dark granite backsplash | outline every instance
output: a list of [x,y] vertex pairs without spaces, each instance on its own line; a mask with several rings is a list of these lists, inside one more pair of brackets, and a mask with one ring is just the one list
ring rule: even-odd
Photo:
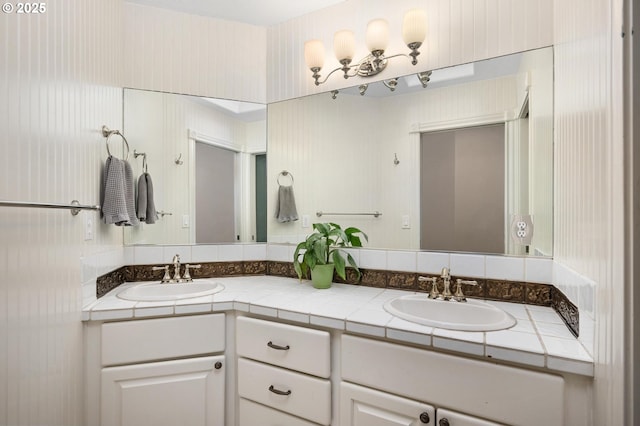
[[[577,337],[579,330],[579,313],[577,307],[560,291],[552,285],[536,283],[452,276],[452,284],[458,278],[465,280],[475,280],[479,285],[463,285],[463,291],[466,296],[483,299],[552,307],[562,318],[571,332]],[[201,268],[190,270],[192,278],[205,278],[248,275],[268,275],[297,278],[292,262],[260,261],[238,261],[236,262],[203,262]],[[381,288],[397,289],[422,292],[430,292],[432,283],[428,281],[419,281],[418,276],[440,277],[436,275],[384,270],[361,269],[360,281],[353,270],[347,270],[346,281],[335,275],[334,282]],[[124,282],[151,281],[160,281],[165,271],[153,271],[151,267],[159,265],[133,265],[122,267],[97,278],[97,298],[101,297]],[[438,282],[439,288],[442,292],[442,283]]]

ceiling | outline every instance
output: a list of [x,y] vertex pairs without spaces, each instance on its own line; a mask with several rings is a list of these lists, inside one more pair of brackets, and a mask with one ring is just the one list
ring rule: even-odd
[[234,0],[230,1],[214,0],[126,0],[127,2],[177,11],[192,14],[245,23],[260,26],[272,26],[329,6],[347,1],[348,0]]

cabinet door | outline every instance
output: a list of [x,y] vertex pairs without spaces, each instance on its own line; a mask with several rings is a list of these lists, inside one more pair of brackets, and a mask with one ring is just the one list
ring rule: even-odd
[[436,426],[500,426],[500,424],[484,420],[479,419],[475,417],[443,409],[437,409],[437,421]]
[[434,407],[423,403],[363,387],[342,382],[340,386],[340,424],[346,426],[414,426],[435,425],[435,411]]
[[217,356],[106,368],[102,369],[101,426],[138,426],[143,425],[166,426],[224,426],[225,381],[224,356]]

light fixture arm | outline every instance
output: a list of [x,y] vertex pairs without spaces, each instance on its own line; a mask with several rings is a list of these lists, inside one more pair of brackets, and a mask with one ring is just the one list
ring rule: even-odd
[[338,67],[332,70],[321,80],[321,75],[319,74],[320,68],[315,67],[311,69],[316,86],[323,84],[327,81],[332,74],[338,71],[343,71],[343,75],[345,79],[357,76],[366,77],[370,77],[378,74],[385,69],[388,60],[398,57],[404,57],[411,61],[412,65],[416,65],[417,61],[416,56],[421,53],[416,50],[409,54],[400,53],[389,56],[385,56],[383,51],[376,51],[362,59],[357,64],[351,64],[345,63],[342,67]]

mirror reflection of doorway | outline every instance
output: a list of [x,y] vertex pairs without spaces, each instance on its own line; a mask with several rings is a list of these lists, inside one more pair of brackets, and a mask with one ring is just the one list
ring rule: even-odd
[[255,213],[256,219],[256,242],[267,242],[267,179],[266,154],[255,155],[255,176],[256,200],[255,205],[256,209]]
[[236,152],[205,143],[195,142],[196,157],[196,243],[199,244],[236,242],[237,237],[235,215],[235,176]]
[[426,250],[474,252],[504,253],[505,229],[505,124],[490,125],[425,133],[421,134],[420,223],[421,235],[420,248]]

